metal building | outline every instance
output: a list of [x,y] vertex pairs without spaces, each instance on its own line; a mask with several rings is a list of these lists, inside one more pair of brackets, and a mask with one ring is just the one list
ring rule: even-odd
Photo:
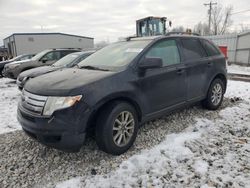
[[37,53],[43,50],[51,48],[73,48],[90,49],[94,47],[94,39],[90,37],[81,36],[62,33],[14,33],[8,37],[3,40],[4,43],[4,47],[7,48],[8,54],[10,56],[14,57],[18,55],[25,54],[30,54]]
[[207,38],[211,40],[216,44],[222,46],[227,46],[228,50],[228,60],[231,64],[232,63],[250,66],[250,31],[246,31],[248,32],[245,32],[237,34],[220,35],[212,36],[205,36],[205,38]]

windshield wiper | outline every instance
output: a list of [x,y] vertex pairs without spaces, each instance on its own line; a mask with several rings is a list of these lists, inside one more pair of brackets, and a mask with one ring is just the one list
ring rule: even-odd
[[77,65],[77,68],[84,69],[95,70],[108,71],[110,70],[106,69],[105,69],[93,66],[90,65],[82,66]]

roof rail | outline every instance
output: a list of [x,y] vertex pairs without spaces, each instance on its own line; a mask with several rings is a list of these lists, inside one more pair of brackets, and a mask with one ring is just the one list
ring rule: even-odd
[[172,35],[176,35],[174,34],[179,35],[189,35],[200,36],[200,34],[198,33],[194,33],[190,32],[192,33],[186,32],[169,32],[165,34],[167,36]]
[[65,47],[67,48],[61,47],[63,48],[51,48],[49,49],[56,50],[70,50],[72,49],[77,50],[75,49],[79,50],[82,50],[82,48],[69,48]]
[[138,36],[128,36],[130,37],[126,37],[125,40],[125,41],[129,41],[134,38],[138,38]]

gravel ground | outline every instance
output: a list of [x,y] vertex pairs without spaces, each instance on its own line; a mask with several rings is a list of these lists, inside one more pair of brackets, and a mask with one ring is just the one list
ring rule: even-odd
[[[1,108],[0,119],[7,123],[12,124],[11,128],[7,127],[1,122],[0,128],[4,131],[7,130],[18,130],[8,133],[0,134],[0,187],[54,187],[60,182],[77,177],[81,177],[82,186],[86,185],[85,179],[93,182],[91,178],[99,176],[106,176],[111,172],[115,172],[123,162],[140,153],[145,149],[153,149],[166,139],[166,135],[173,133],[179,134],[185,129],[195,124],[198,118],[204,119],[205,118],[212,121],[221,119],[220,112],[228,107],[234,107],[246,102],[240,98],[229,98],[239,94],[238,87],[240,82],[232,82],[234,86],[230,90],[231,95],[224,99],[223,104],[219,110],[215,111],[209,111],[205,110],[199,105],[183,110],[150,122],[144,125],[139,131],[137,139],[133,147],[127,152],[120,156],[112,156],[98,150],[94,140],[89,137],[79,153],[67,153],[45,147],[29,138],[20,130],[20,126],[16,122],[15,114],[16,109],[17,97],[20,94],[13,83],[6,80],[7,84],[0,84],[0,90],[8,92],[1,92],[0,96],[5,100],[0,100],[2,109]],[[230,140],[232,135],[250,138],[248,130],[233,127],[233,124],[226,123],[225,129],[211,130],[213,136],[208,138],[207,134],[198,142],[187,142],[186,146],[194,153],[195,158],[208,158],[214,161],[207,161],[210,169],[215,172],[223,174],[227,171],[232,171],[233,176],[238,177],[243,173],[250,174],[249,169],[250,149],[239,146],[232,145],[235,140]],[[169,166],[169,175],[164,176],[165,185],[171,185],[179,187],[185,183],[186,186],[195,187],[189,183],[200,182],[206,182],[208,186],[223,187],[244,187],[246,183],[245,178],[249,177],[242,177],[242,181],[238,179],[236,184],[230,180],[226,181],[215,176],[213,177],[202,176],[196,173],[194,177],[179,177],[177,166]],[[226,153],[232,153],[228,158],[229,161],[233,156],[235,162],[231,165],[235,169],[223,169],[223,164],[227,162],[224,157]],[[188,160],[178,165],[185,166],[184,170],[190,170],[190,166],[194,165],[192,160]],[[240,91],[242,95],[249,93],[248,85]],[[240,123],[233,117],[228,119],[234,123]],[[136,186],[142,186],[140,180]],[[202,167],[202,160],[197,164]],[[220,138],[220,133],[226,134]],[[223,152],[219,149],[224,146]],[[238,167],[235,163],[241,164]],[[243,139],[238,142],[244,142]]]
[[235,106],[222,109],[219,113],[219,118],[211,119],[210,120],[205,117],[196,119],[196,122],[188,127],[180,133],[167,134],[164,140],[159,144],[148,150],[144,150],[140,153],[131,157],[127,160],[123,161],[117,169],[107,174],[101,175],[74,178],[68,181],[63,182],[57,185],[58,188],[65,187],[71,187],[106,188],[113,187],[117,188],[122,187],[182,187],[192,188],[195,187],[199,188],[218,187],[250,187],[250,119],[250,112],[249,103],[241,103]]
[[[163,141],[166,135],[172,133],[180,132],[188,126],[195,123],[195,118],[200,118],[205,117],[209,119],[214,119],[218,117],[218,111],[211,111],[203,110],[200,105],[180,111],[148,123],[141,128],[133,148],[123,155],[116,157],[99,151],[94,141],[90,137],[86,142],[79,153],[66,153],[56,150],[47,148],[27,137],[22,131],[18,131],[2,134],[0,138],[0,158],[1,162],[0,171],[0,187],[45,187],[43,186],[52,187],[60,181],[66,180],[78,176],[86,176],[100,174],[105,174],[117,168],[122,161],[141,151],[143,149],[148,149],[158,144]],[[231,106],[236,103],[226,98],[221,109]]]

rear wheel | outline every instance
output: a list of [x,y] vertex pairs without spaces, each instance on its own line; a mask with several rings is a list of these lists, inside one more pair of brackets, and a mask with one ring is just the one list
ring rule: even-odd
[[138,129],[138,119],[137,114],[133,106],[125,102],[117,101],[112,103],[101,111],[97,120],[96,131],[96,141],[99,148],[105,152],[116,155],[119,155],[127,151],[133,144],[136,138]]
[[213,110],[214,110],[218,109],[221,104],[223,100],[223,97],[225,88],[224,84],[222,80],[217,78],[218,79],[213,80],[208,91],[206,99],[203,102],[203,106],[208,109]]

